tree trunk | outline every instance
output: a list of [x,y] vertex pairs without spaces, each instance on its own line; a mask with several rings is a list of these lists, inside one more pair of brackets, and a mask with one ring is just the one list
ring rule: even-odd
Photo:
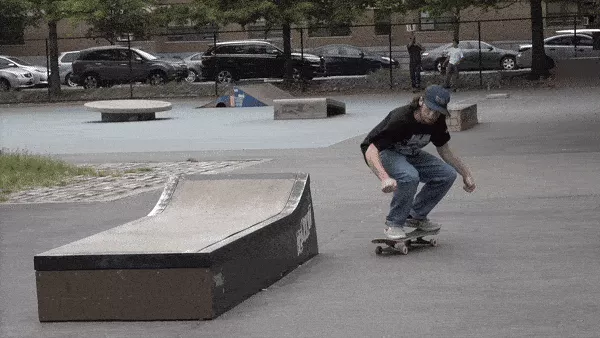
[[531,12],[532,38],[532,63],[531,72],[529,78],[533,80],[538,80],[541,76],[545,77],[549,75],[548,66],[546,63],[546,57],[544,47],[543,17],[542,4],[542,0],[530,0]]
[[453,25],[453,40],[456,41],[461,41],[459,40],[460,24],[460,10],[459,8],[455,8],[454,12]]
[[57,22],[55,21],[51,21],[48,23],[49,33],[49,51],[50,67],[49,88],[49,92],[51,96],[56,96],[60,95],[61,91],[60,77],[59,73],[58,58],[58,45]]
[[289,22],[283,23],[283,43],[284,53],[285,65],[284,82],[290,83],[293,77],[293,71],[291,59],[291,26]]

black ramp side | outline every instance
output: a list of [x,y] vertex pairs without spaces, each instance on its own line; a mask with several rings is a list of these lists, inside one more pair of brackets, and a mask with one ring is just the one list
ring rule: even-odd
[[[153,212],[148,216],[35,256],[34,260],[38,290],[38,305],[40,321],[89,320],[156,320],[213,318],[275,281],[318,253],[316,232],[308,174],[261,174],[257,175],[201,175],[184,177],[171,181]],[[186,288],[173,287],[175,282],[188,284]],[[199,283],[188,282],[196,278]]]

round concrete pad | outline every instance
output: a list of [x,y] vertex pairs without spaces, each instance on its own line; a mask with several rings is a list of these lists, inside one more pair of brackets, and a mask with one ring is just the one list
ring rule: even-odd
[[133,99],[129,100],[114,100],[94,101],[83,104],[89,110],[104,113],[151,113],[171,110],[172,106],[171,102],[152,100],[136,100]]
[[184,180],[179,183],[170,202],[164,211],[154,216],[145,217],[49,251],[43,254],[50,256],[77,255],[128,254],[141,253],[145,254],[168,253],[196,253],[209,246],[281,213],[288,202],[295,179],[255,179],[253,180]]

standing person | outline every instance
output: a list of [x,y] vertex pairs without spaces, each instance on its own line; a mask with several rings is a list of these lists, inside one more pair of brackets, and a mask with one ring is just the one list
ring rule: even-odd
[[454,40],[451,48],[447,49],[447,57],[444,63],[444,67],[446,68],[446,77],[444,87],[448,89],[451,88],[451,78],[454,77],[453,84],[456,86],[458,79],[459,73],[458,66],[464,56],[462,50],[458,46],[458,40]]
[[409,55],[409,67],[411,80],[411,84],[414,91],[421,89],[421,75],[420,73],[422,68],[421,65],[421,55],[424,50],[421,44],[416,42],[416,37],[413,31],[410,42],[407,46],[407,48]]
[[[360,145],[365,161],[381,182],[381,190],[386,193],[393,192],[389,213],[386,218],[387,227],[384,232],[389,239],[400,239],[406,237],[404,226],[430,231],[440,229],[440,225],[429,220],[427,216],[449,191],[458,173],[462,176],[464,185],[463,189],[470,193],[476,188],[472,175],[468,167],[451,150],[449,146],[450,135],[446,125],[447,105],[450,100],[450,92],[437,84],[426,88],[424,95],[415,97],[410,104],[392,110],[366,137]],[[434,144],[441,159],[421,149],[430,142]],[[416,195],[419,182],[425,183],[423,187]]]

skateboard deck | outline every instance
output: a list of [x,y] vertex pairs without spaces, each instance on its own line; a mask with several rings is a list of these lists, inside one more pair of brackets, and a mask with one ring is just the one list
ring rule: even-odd
[[375,250],[376,254],[380,255],[384,253],[400,253],[406,255],[408,252],[411,245],[428,245],[434,247],[438,245],[438,240],[434,238],[427,240],[422,238],[426,236],[433,236],[438,234],[441,230],[430,231],[416,230],[406,233],[407,237],[402,239],[394,240],[386,238],[377,238],[370,241],[375,244],[386,244],[387,247],[377,246]]

